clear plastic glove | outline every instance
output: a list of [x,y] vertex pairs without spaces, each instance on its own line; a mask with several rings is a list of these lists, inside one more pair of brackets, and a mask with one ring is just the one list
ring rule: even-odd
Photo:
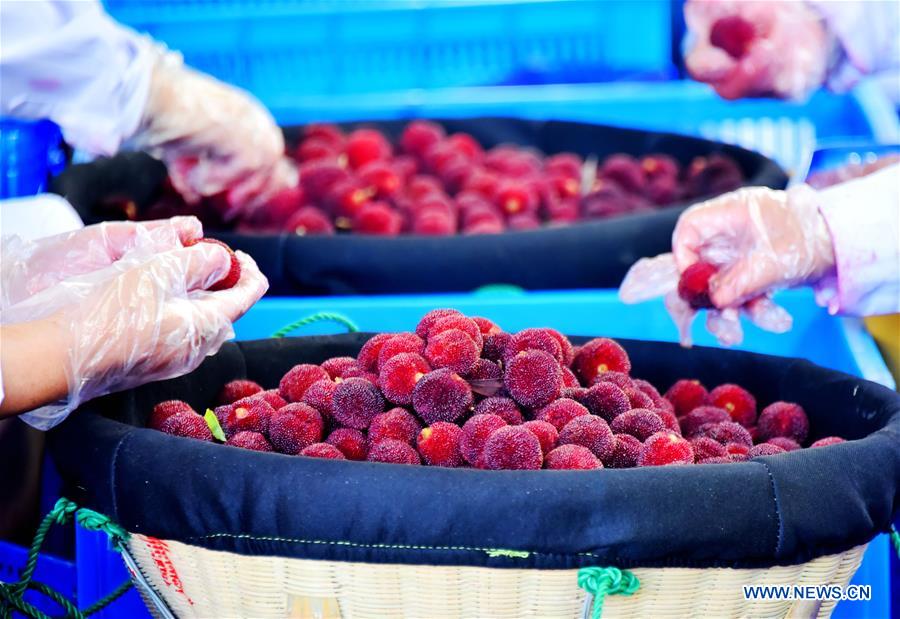
[[739,310],[760,328],[775,332],[784,332],[792,326],[789,314],[771,300],[771,295],[778,289],[817,282],[832,275],[835,261],[832,240],[824,219],[819,211],[816,191],[802,184],[787,191],[764,188],[744,188],[691,207],[681,215],[673,236],[673,253],[641,260],[631,268],[620,289],[620,298],[627,303],[634,303],[665,295],[667,308],[678,326],[683,345],[690,345],[690,326],[696,313],[677,293],[679,274],[699,260],[718,266],[718,271],[709,279],[709,297],[715,308],[708,311],[707,327],[724,345],[734,345],[742,340]]
[[188,202],[195,202],[201,197],[226,192],[229,211],[223,215],[228,219],[254,209],[283,188],[296,184],[297,171],[284,155],[283,136],[269,112],[248,93],[185,66],[177,53],[159,53],[154,69],[147,102],[140,127],[127,144],[131,147],[145,150],[166,162],[174,186]]
[[767,96],[799,100],[824,83],[833,42],[820,16],[804,2],[797,0],[687,0],[684,10],[690,48],[685,57],[686,66],[694,79],[708,83],[725,99],[737,99],[742,97]]
[[[124,247],[123,255],[93,270],[86,269],[48,285],[22,301],[2,309],[2,325],[40,324],[42,337],[54,343],[50,350],[59,352],[59,359],[64,368],[68,394],[66,401],[44,406],[21,416],[25,421],[40,429],[49,429],[60,422],[83,401],[144,383],[178,376],[195,369],[206,356],[213,353],[233,334],[232,323],[265,293],[267,282],[250,257],[238,251],[243,275],[232,289],[213,292],[205,290],[228,273],[230,266],[229,252],[216,244],[202,243],[183,248],[181,224],[163,225],[158,222],[148,225],[134,224],[133,234],[123,244],[115,245],[114,254]],[[36,242],[34,247],[19,243],[13,249],[27,248],[33,257],[46,254],[41,245],[59,243],[59,237]],[[3,258],[22,262],[5,250]],[[109,239],[109,234],[97,237]]]

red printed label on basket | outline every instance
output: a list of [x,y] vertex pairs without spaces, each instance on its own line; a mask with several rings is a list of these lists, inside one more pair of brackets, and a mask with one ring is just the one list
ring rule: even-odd
[[186,593],[176,569],[169,555],[169,548],[165,541],[153,537],[145,536],[146,543],[150,551],[151,557],[158,570],[163,582],[185,598],[189,604],[193,605],[194,603]]

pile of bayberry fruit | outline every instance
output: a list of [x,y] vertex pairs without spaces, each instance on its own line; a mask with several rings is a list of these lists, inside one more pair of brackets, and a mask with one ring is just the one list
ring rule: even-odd
[[733,190],[743,183],[742,171],[732,159],[720,154],[694,158],[684,170],[673,157],[654,153],[639,159],[623,154],[611,155],[598,165],[570,152],[545,157],[534,150],[513,145],[502,145],[486,150],[468,133],[447,134],[439,124],[419,119],[408,124],[395,145],[376,129],[364,128],[345,133],[335,125],[319,124],[308,126],[292,155],[299,165],[300,186],[284,191],[239,224],[242,231],[285,231],[302,235],[328,235],[339,231],[388,236],[403,234],[429,235],[484,234],[535,229],[547,224],[559,225],[656,209],[679,201]]
[[[468,317],[453,309],[438,309],[425,314],[413,333],[382,333],[365,342],[357,357],[335,357],[318,364],[297,364],[282,377],[277,388],[267,390],[253,381],[239,379],[223,385],[216,408],[203,417],[184,402],[170,399],[153,407],[148,426],[170,434],[208,441],[216,435],[228,445],[291,455],[388,463],[490,469],[591,469],[680,464],[706,464],[738,462],[800,449],[809,437],[809,422],[801,405],[778,401],[759,411],[754,396],[736,384],[722,384],[709,391],[697,380],[678,380],[662,396],[651,383],[630,375],[631,363],[625,350],[611,338],[597,338],[577,347],[553,328],[531,328],[510,335],[486,318]],[[830,445],[844,440],[832,436],[813,442],[810,447]]]

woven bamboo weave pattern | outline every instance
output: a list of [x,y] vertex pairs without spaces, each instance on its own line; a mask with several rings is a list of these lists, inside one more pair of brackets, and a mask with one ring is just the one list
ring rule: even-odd
[[[178,617],[218,617],[383,619],[388,618],[432,619],[445,618],[581,618],[586,593],[577,587],[577,570],[498,569],[475,567],[348,563],[265,556],[246,556],[133,534],[129,547],[144,575]],[[649,617],[829,617],[836,602],[753,601],[743,599],[742,585],[847,585],[860,563],[866,546],[860,546],[844,553],[822,557],[801,565],[750,570],[677,568],[647,568],[631,570],[640,579],[640,588],[634,596],[610,596],[605,599],[603,617],[635,619]]]

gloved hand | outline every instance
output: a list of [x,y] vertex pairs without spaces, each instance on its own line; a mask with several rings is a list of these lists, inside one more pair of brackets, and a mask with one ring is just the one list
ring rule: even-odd
[[284,155],[284,138],[268,111],[248,93],[185,66],[178,54],[167,52],[159,54],[153,70],[149,93],[141,124],[127,144],[131,147],[147,151],[165,162],[174,186],[188,202],[195,202],[201,197],[226,192],[229,209],[224,215],[229,219],[257,207],[283,188],[296,184],[297,171]]
[[[267,282],[249,256],[237,251],[243,274],[232,289],[210,292],[206,289],[229,272],[231,255],[219,245],[203,243],[182,247],[184,228],[199,227],[198,221],[172,224],[131,224],[130,233],[117,238],[122,242],[109,241],[114,235],[94,233],[108,242],[100,244],[98,268],[69,276],[51,276],[43,281],[59,280],[16,304],[3,308],[2,325],[40,324],[41,338],[51,342],[64,368],[68,392],[67,401],[48,405],[23,415],[23,420],[40,429],[49,429],[63,420],[79,404],[95,397],[148,382],[179,376],[196,368],[206,356],[213,353],[233,334],[232,323],[265,293]],[[34,248],[20,243],[17,250],[27,247],[31,256],[47,255],[42,245],[60,244],[60,238],[37,241]],[[103,266],[103,249],[122,255]],[[4,249],[4,261],[13,257]],[[4,365],[4,383],[9,378]]]
[[[820,16],[810,7],[800,0],[686,0],[684,12],[691,47],[685,57],[686,66],[694,79],[708,83],[725,99],[758,96],[775,96],[780,98],[801,99],[823,84],[833,43]],[[729,20],[715,25],[723,18]]]
[[824,219],[818,209],[816,192],[803,184],[787,191],[759,187],[741,189],[694,206],[681,215],[673,235],[673,253],[639,261],[628,273],[620,289],[620,296],[625,302],[634,303],[665,294],[667,308],[679,327],[682,343],[689,343],[689,326],[696,312],[676,293],[679,274],[697,261],[709,262],[720,268],[709,280],[710,300],[716,309],[708,310],[707,325],[723,344],[739,343],[742,336],[737,311],[742,310],[759,327],[780,333],[790,328],[790,316],[771,301],[770,295],[778,289],[816,282],[832,273],[835,261],[832,240]]

